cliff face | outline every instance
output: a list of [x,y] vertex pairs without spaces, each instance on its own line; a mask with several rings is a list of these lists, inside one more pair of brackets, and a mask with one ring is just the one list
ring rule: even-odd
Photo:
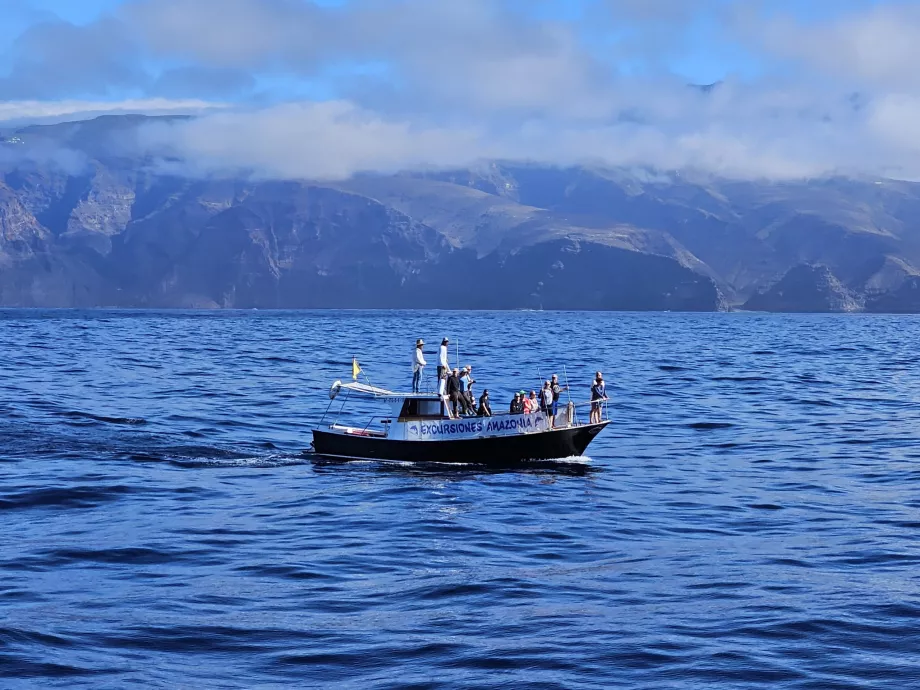
[[475,169],[428,174],[363,175],[337,183],[189,178],[135,154],[124,143],[143,117],[105,117],[93,121],[20,129],[17,144],[0,144],[0,304],[23,306],[102,306],[523,308],[716,310],[738,303],[755,309],[917,311],[920,307],[920,185],[892,181],[824,180],[794,183],[736,182],[686,173],[567,168],[496,162]]
[[853,312],[862,310],[862,304],[859,297],[846,288],[831,272],[826,266],[804,264],[795,267],[785,274],[781,280],[767,290],[752,297],[743,307],[757,311],[797,312]]

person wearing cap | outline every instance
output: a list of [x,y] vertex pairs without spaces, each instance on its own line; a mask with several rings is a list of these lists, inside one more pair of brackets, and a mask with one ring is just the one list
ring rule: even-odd
[[463,367],[458,371],[460,383],[459,401],[463,415],[469,415],[475,412],[473,408],[473,400],[471,396],[470,386],[472,382],[469,372],[469,367]]
[[591,398],[592,402],[590,420],[591,423],[601,423],[601,410],[602,402],[608,400],[605,383],[603,380],[602,373],[598,371],[596,374],[595,379],[591,387]]
[[478,415],[481,417],[491,417],[492,415],[490,406],[489,401],[488,389],[485,389],[479,399],[479,404]]
[[412,393],[419,393],[423,370],[427,363],[424,357],[423,352],[424,341],[422,339],[418,339],[416,345],[415,353],[413,363],[413,374]]
[[471,366],[466,365],[461,372],[461,379],[463,391],[467,402],[467,407],[475,413],[475,399],[473,394],[472,387],[475,382],[471,374]]
[[452,418],[457,418],[458,414],[457,406],[460,399],[461,386],[459,374],[459,370],[455,368],[447,378],[446,385],[446,392],[451,404]]
[[439,381],[440,380],[443,372],[446,378],[450,371],[448,360],[448,351],[449,339],[445,337],[443,339],[439,349],[439,353],[437,371]]
[[553,397],[548,416],[548,428],[553,428],[560,398],[563,391],[568,390],[568,386],[563,387],[558,383],[558,374],[553,374],[551,378],[551,389]]
[[521,392],[516,392],[510,406],[509,410],[510,414],[519,414],[523,413],[523,403],[521,395]]

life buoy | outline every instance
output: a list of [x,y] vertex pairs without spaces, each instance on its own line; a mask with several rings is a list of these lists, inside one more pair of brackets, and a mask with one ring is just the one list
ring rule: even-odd
[[341,381],[335,381],[332,385],[329,392],[329,396],[332,401],[337,396],[340,391],[342,385]]

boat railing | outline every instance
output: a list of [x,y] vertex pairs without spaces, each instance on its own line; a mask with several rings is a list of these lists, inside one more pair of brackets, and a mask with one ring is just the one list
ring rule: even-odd
[[[365,432],[369,431],[371,425],[378,421],[381,424],[387,429],[392,420],[392,415],[377,415],[369,418],[366,424],[361,430]],[[357,426],[352,428],[358,428]]]
[[[572,418],[566,426],[581,426],[582,422],[579,419],[578,412],[580,408],[582,409],[594,405],[599,405],[601,412],[600,418],[604,421],[609,420],[607,400],[572,402],[571,405],[575,413]],[[379,422],[385,429],[389,430],[389,425],[393,420],[393,414],[388,415],[375,415],[370,417],[365,425],[361,430],[364,432],[369,432],[371,426]],[[509,411],[494,412],[491,417],[518,416],[522,413],[512,413]],[[559,404],[559,413],[557,417],[565,414],[565,410],[570,403]],[[549,416],[542,410],[538,410],[530,414],[542,414],[544,417]],[[338,418],[330,425],[334,427],[338,425]],[[350,428],[360,429],[360,427],[355,426]],[[470,415],[474,417],[478,415]]]
[[[582,424],[578,419],[578,412],[581,407],[581,409],[595,405],[599,405],[601,412],[601,421],[609,421],[608,408],[608,400],[600,400],[590,401],[574,402],[571,403],[576,413],[570,425],[571,426],[578,426]],[[501,411],[492,413],[491,417],[518,416],[526,413],[512,413],[509,411]],[[569,403],[562,403],[560,402],[558,406],[559,413],[557,417],[564,412]],[[548,416],[541,408],[529,414],[540,414]]]

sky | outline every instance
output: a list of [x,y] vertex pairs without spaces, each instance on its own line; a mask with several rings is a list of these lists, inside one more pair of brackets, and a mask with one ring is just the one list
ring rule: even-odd
[[564,165],[593,164],[698,170],[736,178],[794,179],[836,174],[920,178],[920,50],[920,0],[4,0],[0,30],[0,123],[87,118],[104,112],[195,113],[198,119],[149,127],[142,145],[186,162],[187,171],[205,175],[254,171],[264,176],[340,178],[362,171],[473,165],[495,157]]

